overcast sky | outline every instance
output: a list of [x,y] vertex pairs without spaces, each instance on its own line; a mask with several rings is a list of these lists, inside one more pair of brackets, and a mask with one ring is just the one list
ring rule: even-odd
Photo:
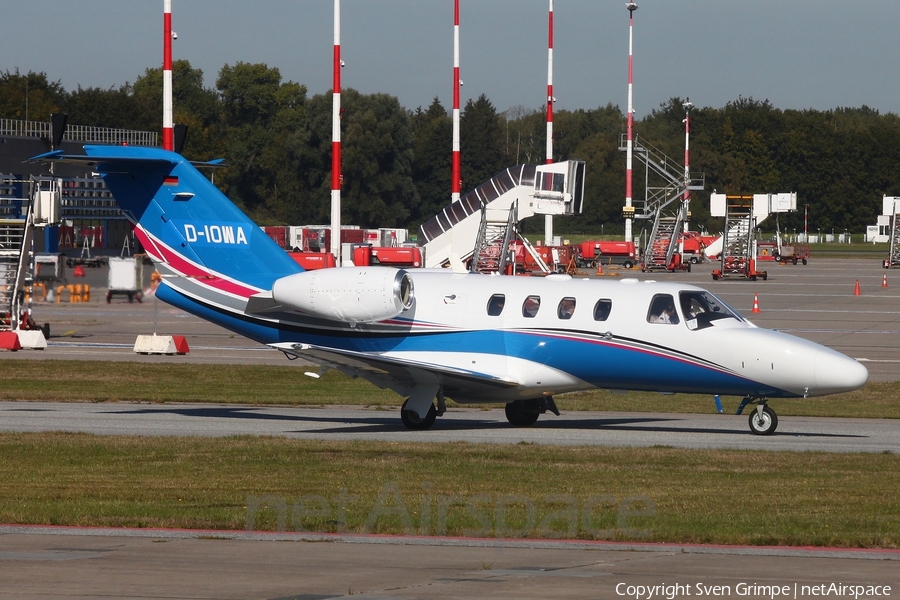
[[[768,0],[637,0],[634,36],[635,67],[634,106],[639,118],[673,97],[689,97],[696,106],[721,107],[740,96],[767,99],[777,108],[816,109],[867,105],[884,113],[900,113],[900,81],[897,76],[900,53],[900,0],[795,0],[791,2]],[[134,80],[148,68],[162,65],[162,0],[1,0],[0,70],[42,71],[71,91],[77,87],[115,87]],[[333,0],[173,0],[174,57],[203,70],[207,86],[213,86],[221,66],[242,61],[277,67],[284,78],[306,85],[311,95],[330,90],[333,31]],[[365,93],[389,93],[410,109],[427,106],[436,95],[449,110],[452,100],[453,0],[342,0],[342,84]],[[461,70],[463,102],[485,93],[499,111],[518,105],[536,109],[546,101],[548,0],[461,0]],[[558,109],[594,108],[610,103],[627,106],[628,12],[622,0],[555,0],[554,90]]]

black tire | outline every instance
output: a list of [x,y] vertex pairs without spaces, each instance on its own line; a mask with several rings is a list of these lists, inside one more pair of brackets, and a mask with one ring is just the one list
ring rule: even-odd
[[792,260],[792,264],[795,265],[796,265],[798,261],[797,260],[796,258]]
[[691,264],[689,261],[687,264],[687,269],[686,269],[689,274],[691,271]]
[[699,261],[697,257],[695,256],[691,256],[689,260],[690,260],[690,263],[695,264],[697,264]]
[[403,403],[401,410],[401,420],[406,427],[411,430],[427,430],[434,424],[437,414],[434,404],[430,405],[428,412],[424,418],[420,418],[414,411],[406,410],[408,400]]
[[633,267],[633,263],[629,261],[625,261],[622,266],[626,269],[630,269]]
[[751,432],[756,435],[770,435],[774,433],[777,428],[778,422],[777,413],[767,406],[764,406],[762,418],[760,418],[756,409],[752,410],[749,416],[749,424]]
[[719,279],[719,276],[717,274],[713,274],[712,277],[714,281]]
[[807,265],[808,262],[807,259],[802,259],[802,263],[803,265]]
[[510,424],[517,427],[528,427],[534,425],[538,419],[541,412],[528,406],[528,401],[514,401],[506,404],[505,409],[506,417]]
[[50,324],[48,323],[44,323],[41,327],[40,329],[42,333],[45,340],[49,340],[50,336]]
[[763,275],[762,276],[764,281],[767,281],[767,273],[763,273]]

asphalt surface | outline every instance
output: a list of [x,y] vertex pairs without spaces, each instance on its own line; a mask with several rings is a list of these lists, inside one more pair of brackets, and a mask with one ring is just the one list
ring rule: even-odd
[[[735,596],[750,598],[785,597],[764,586],[786,586],[785,595],[801,598],[826,596],[820,585],[891,585],[891,589],[865,587],[859,598],[900,598],[900,572],[895,551],[599,544],[363,536],[306,540],[296,535],[18,527],[0,526],[0,598],[331,598],[351,595],[372,598],[631,598]],[[896,421],[784,417],[775,436],[760,438],[748,434],[746,416],[637,413],[585,413],[543,416],[534,429],[511,429],[500,411],[452,410],[427,433],[404,430],[396,414],[343,408],[325,409],[173,405],[0,403],[2,429],[24,431],[54,429],[135,435],[227,435],[243,433],[336,439],[380,439],[436,441],[465,438],[476,442],[643,445],[662,444],[680,447],[819,450],[839,452],[897,452],[900,427]],[[761,327],[775,328],[830,346],[866,364],[872,381],[900,381],[900,277],[881,269],[880,259],[826,259],[813,256],[808,266],[760,265],[769,271],[768,281],[711,280],[712,265],[695,266],[692,273],[646,274],[632,271],[624,276],[695,283],[713,291]],[[37,304],[35,319],[52,325],[48,350],[0,354],[0,360],[43,359],[288,364],[282,355],[151,299],[132,304],[118,297],[105,304],[105,270],[88,269],[85,281],[92,285],[92,302],[79,304]],[[136,335],[153,333],[185,335],[192,351],[186,356],[141,356],[131,351]],[[831,591],[830,597],[854,597],[854,591]],[[682,588],[631,589],[627,586],[674,586]],[[750,313],[757,293],[761,313]],[[862,295],[852,294],[858,279]],[[881,287],[885,272],[890,287]]]
[[[715,585],[723,596],[754,598],[814,598],[813,586],[850,585],[881,592],[881,596],[861,594],[859,598],[897,598],[900,594],[900,552],[733,547],[499,540],[474,541],[453,539],[345,536],[311,537],[316,543],[302,542],[302,535],[128,530],[0,527],[0,598],[80,600],[88,598],[149,599],[235,599],[242,598],[314,600],[350,596],[357,598],[595,598],[604,599],[713,597]],[[646,589],[639,594],[636,586],[664,586],[651,597]]]
[[344,407],[314,408],[268,407],[198,404],[169,404],[0,402],[0,431],[70,431],[104,435],[191,436],[214,437],[238,435],[262,435],[301,439],[386,441],[391,442],[458,442],[500,444],[528,443],[563,446],[624,446],[645,447],[661,445],[683,448],[739,449],[757,451],[900,452],[900,424],[897,420],[794,417],[780,418],[778,430],[768,437],[750,434],[747,415],[659,413],[568,412],[559,417],[547,413],[533,427],[517,428],[510,426],[502,409],[484,410],[466,407],[448,410],[428,431],[409,431],[401,424],[398,412]]

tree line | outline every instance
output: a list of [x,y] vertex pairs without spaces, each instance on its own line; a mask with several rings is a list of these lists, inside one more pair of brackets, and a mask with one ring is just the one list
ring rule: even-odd
[[[721,230],[721,220],[709,218],[709,193],[714,190],[731,194],[797,191],[800,204],[808,204],[811,229],[860,232],[880,214],[882,194],[900,195],[900,116],[865,107],[827,110],[779,110],[766,101],[741,97],[722,108],[694,108],[691,112],[691,170],[706,172],[706,191],[693,193],[692,220],[695,228]],[[173,64],[174,121],[190,128],[183,154],[195,160],[224,157],[229,166],[216,174],[215,184],[260,224],[329,223],[331,175],[331,92],[310,96],[305,85],[283,80],[277,68],[241,62],[221,68],[213,88],[203,87],[203,73],[182,59]],[[449,204],[452,118],[437,97],[429,106],[407,110],[391,95],[342,91],[342,209],[344,222],[367,227],[416,227]],[[66,112],[72,124],[154,131],[159,130],[162,111],[162,70],[148,69],[132,83],[106,89],[79,87],[69,92],[42,73],[0,72],[0,118],[47,120],[52,112]],[[618,147],[626,116],[618,106],[610,104],[595,109],[555,110],[553,150],[556,160],[581,159],[588,163],[583,216],[555,220],[558,232],[622,232],[626,158]],[[463,194],[510,165],[545,162],[545,108],[513,107],[500,113],[485,95],[467,101],[461,116]],[[635,132],[671,157],[683,157],[685,108],[682,99],[674,97],[635,123]],[[802,210],[781,220],[784,228],[802,228]],[[635,168],[635,199],[642,198],[643,171]],[[543,223],[532,223],[537,232]]]

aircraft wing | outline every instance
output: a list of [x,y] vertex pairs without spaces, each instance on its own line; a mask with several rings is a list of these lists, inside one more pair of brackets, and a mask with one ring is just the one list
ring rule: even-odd
[[510,378],[503,378],[490,374],[392,356],[297,343],[278,343],[269,345],[288,354],[308,360],[317,364],[363,378],[382,388],[390,388],[401,394],[408,394],[412,387],[430,381],[438,381],[443,385],[445,393],[451,397],[456,393],[466,396],[478,396],[502,389],[516,388],[520,383]]

